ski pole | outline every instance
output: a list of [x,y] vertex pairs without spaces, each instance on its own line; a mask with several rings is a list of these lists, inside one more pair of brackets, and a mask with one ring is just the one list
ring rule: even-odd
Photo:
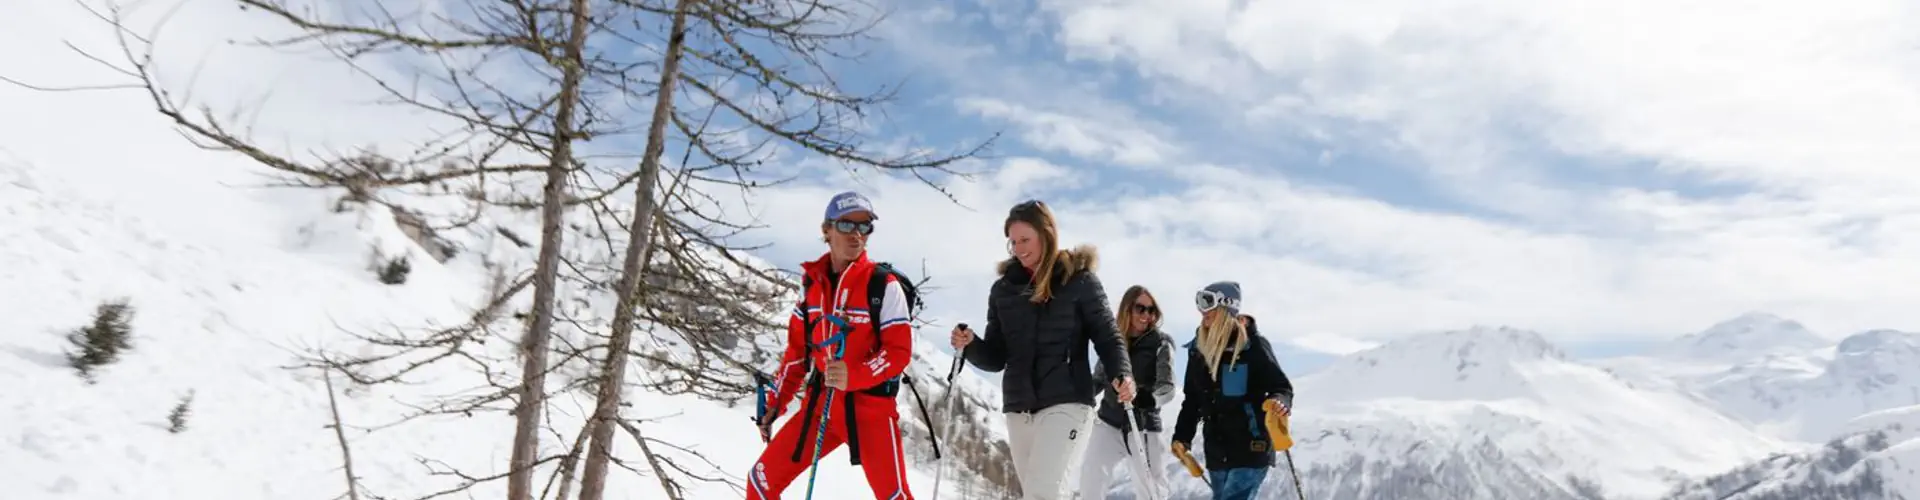
[[[824,439],[832,410],[832,406],[837,390],[827,388],[821,411],[820,421],[809,466],[809,475],[805,499],[812,500],[818,471],[818,463],[824,443]],[[831,362],[837,362],[843,358],[845,343],[845,337],[852,327],[842,319],[836,316],[828,315],[828,319],[841,329],[818,347],[825,347],[830,345],[835,349],[830,357]]]
[[1299,500],[1305,500],[1304,492],[1301,480],[1299,476],[1290,450],[1282,450],[1287,460],[1289,470],[1293,480]]
[[[943,429],[950,439],[955,417],[958,413],[954,411],[957,403],[955,397],[957,393],[954,384],[956,378],[963,368],[961,352],[956,351],[950,368],[946,377],[948,406],[947,410],[949,417]],[[936,480],[930,500],[938,500],[941,490],[941,484],[946,468],[945,464],[937,464],[936,471]],[[958,323],[955,328],[967,329],[967,323]],[[929,429],[930,434],[936,431]]]
[[1269,413],[1280,410],[1280,423],[1277,427],[1273,425],[1273,413],[1268,414],[1269,433],[1286,457],[1288,466],[1299,500],[1305,500],[1303,485],[1291,454],[1292,441],[1286,418],[1290,417],[1291,399],[1289,394],[1287,406],[1288,411],[1281,411],[1277,400],[1269,399],[1265,404]]
[[[1141,470],[1150,472],[1154,471],[1147,448],[1148,442],[1144,433],[1138,424],[1134,411],[1134,406],[1130,403],[1122,403],[1123,411],[1126,415],[1129,427],[1129,432],[1133,435],[1138,437],[1139,446],[1137,454],[1132,451],[1132,439],[1123,439],[1127,444],[1130,454],[1140,461],[1143,466]],[[1152,483],[1146,479],[1138,482],[1148,490],[1141,493],[1148,500],[1159,500],[1158,492],[1152,487]]]

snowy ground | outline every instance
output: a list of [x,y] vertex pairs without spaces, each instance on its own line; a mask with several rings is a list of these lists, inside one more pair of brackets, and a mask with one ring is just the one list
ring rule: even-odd
[[[400,238],[388,217],[326,211],[330,199],[312,191],[239,189],[230,185],[253,181],[240,159],[176,149],[167,153],[201,157],[205,163],[176,166],[89,160],[52,135],[8,137],[0,168],[0,282],[6,283],[0,340],[0,439],[1,490],[19,500],[332,499],[344,492],[339,451],[327,426],[326,395],[314,372],[286,369],[306,347],[342,345],[347,330],[458,321],[486,289],[477,256],[458,257],[441,267],[422,254],[405,286],[382,285],[367,268],[367,248]],[[409,499],[459,484],[458,478],[431,475],[422,461],[440,461],[478,477],[504,471],[512,422],[503,414],[478,414],[371,432],[351,432],[357,470],[370,494]],[[738,480],[762,447],[747,421],[751,411],[696,399],[638,393],[630,417],[660,417],[642,430],[707,454],[715,466],[693,470]],[[86,385],[62,360],[63,334],[86,323],[99,301],[126,296],[135,308],[133,351],[103,371],[97,385]],[[414,396],[466,389],[447,377],[415,387],[363,390],[339,400],[350,429],[380,426],[405,411],[398,403]],[[837,454],[824,460],[817,498],[862,498],[870,495],[859,473]],[[650,480],[617,470],[609,498],[664,499]],[[165,432],[166,412],[189,390],[196,392],[186,433]],[[566,437],[586,402],[561,396],[552,408]],[[739,494],[724,484],[709,482],[690,491],[690,498],[727,498]],[[916,471],[909,480],[922,491],[933,482],[929,471]],[[503,482],[475,489],[476,499],[497,496]],[[545,446],[557,449],[564,438],[548,438]],[[153,152],[122,151],[106,154],[136,156]]]
[[[512,246],[488,228],[454,236],[466,251],[440,265],[403,236],[381,208],[334,213],[334,193],[258,187],[268,180],[257,165],[234,154],[199,150],[175,133],[138,93],[122,91],[50,93],[0,85],[0,229],[0,388],[0,499],[13,500],[335,499],[346,491],[319,373],[288,368],[309,348],[355,349],[347,332],[460,323],[488,291],[487,260],[524,268],[532,251]],[[226,111],[238,103],[264,113],[241,118],[269,146],[299,145],[291,150],[403,144],[425,133],[426,118],[354,101],[303,99],[307,93],[372,96],[368,82],[335,66],[233,47],[226,39],[286,35],[223,2],[184,2],[160,37],[161,79],[182,88],[191,80],[197,101]],[[357,387],[341,382],[339,402],[365,492],[387,498],[416,498],[461,484],[460,477],[429,472],[451,468],[480,477],[505,471],[512,420],[498,412],[387,426],[426,396],[477,392],[476,376],[449,368],[402,385]],[[63,47],[63,41],[108,55],[110,30],[66,2],[25,2],[0,15],[0,75],[47,85],[121,83],[110,73]],[[650,436],[703,452],[712,464],[682,460],[692,472],[738,482],[763,447],[748,420],[752,408],[635,391],[626,416],[651,419],[640,428]],[[135,309],[132,353],[102,371],[97,385],[86,385],[62,359],[65,333],[86,323],[97,303],[127,297]],[[870,498],[865,480],[841,452],[824,458],[816,498]],[[552,400],[547,452],[564,450],[588,402],[568,393]],[[413,268],[404,286],[381,285],[369,269],[369,254],[411,251]],[[615,468],[609,499],[664,499],[653,479]],[[189,390],[195,394],[186,432],[165,431],[167,411]],[[738,490],[719,482],[692,485],[687,498],[738,498]],[[932,482],[932,463],[917,461],[908,479],[922,497]],[[947,358],[928,346],[914,368],[944,373]],[[500,498],[505,485],[497,482],[447,498]],[[965,391],[993,395],[983,381],[969,376]],[[621,434],[618,453],[634,455],[631,439]],[[498,221],[529,235],[523,219]],[[922,385],[925,397],[943,397],[944,389]],[[141,13],[150,21],[167,11],[150,7]],[[787,497],[800,498],[805,478]],[[983,424],[1000,430],[996,415]]]

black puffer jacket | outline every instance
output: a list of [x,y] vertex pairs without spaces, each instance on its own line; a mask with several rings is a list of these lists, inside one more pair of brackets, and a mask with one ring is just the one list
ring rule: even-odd
[[[1147,432],[1163,432],[1159,404],[1172,398],[1176,389],[1174,380],[1172,357],[1174,342],[1170,336],[1155,328],[1133,338],[1127,346],[1137,390],[1133,403],[1137,423]],[[1109,383],[1095,388],[1101,395],[1098,416],[1103,423],[1124,431],[1129,427],[1122,407],[1117,398],[1117,393]],[[1101,373],[1103,367],[1097,363],[1094,373]]]
[[1279,365],[1267,340],[1258,333],[1257,326],[1249,329],[1249,340],[1235,363],[1231,350],[1222,354],[1218,381],[1208,373],[1207,363],[1197,347],[1197,340],[1186,344],[1188,359],[1183,388],[1183,398],[1172,440],[1191,444],[1198,425],[1204,422],[1204,453],[1207,470],[1273,466],[1276,460],[1264,423],[1265,411],[1262,406],[1265,399],[1275,396],[1290,407],[1293,399],[1293,386]]
[[[1103,286],[1094,273],[1098,263],[1097,251],[1088,245],[1060,252],[1053,275],[1053,296],[1044,304],[1032,304],[1032,274],[1013,259],[999,264],[1000,277],[991,287],[984,338],[977,338],[964,349],[963,357],[982,370],[1002,373],[1003,411],[1026,413],[1065,403],[1092,404],[1096,387],[1131,374],[1131,366],[1124,354],[1122,341]],[[1087,355],[1088,341],[1103,360],[1105,380],[1094,380]]]

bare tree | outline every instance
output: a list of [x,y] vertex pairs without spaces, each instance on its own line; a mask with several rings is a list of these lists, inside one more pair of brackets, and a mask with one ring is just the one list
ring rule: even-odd
[[[714,265],[711,259],[692,258],[685,246],[678,246],[674,261],[695,263],[687,274],[755,267],[727,256],[733,249],[696,223],[740,230],[752,224],[705,212],[698,201],[720,185],[747,192],[760,185],[756,170],[768,160],[761,152],[770,144],[779,144],[855,166],[910,172],[937,170],[982,151],[984,143],[960,154],[937,155],[916,151],[887,158],[862,148],[859,118],[886,101],[887,93],[861,95],[845,91],[822,61],[837,54],[832,43],[859,40],[871,24],[861,24],[855,3],[806,0],[751,2],[676,0],[661,6],[638,0],[613,0],[616,4],[670,17],[659,81],[627,239],[609,348],[600,372],[601,385],[592,428],[580,500],[601,500],[607,463],[612,459],[612,427],[618,416],[637,305],[672,282],[642,286],[652,252],[655,197],[650,180],[658,178],[669,122],[679,131],[688,155],[700,157],[704,166],[683,165],[677,175],[707,186],[689,185],[663,193],[667,205],[683,208],[680,216],[669,215],[680,237],[733,261]],[[745,380],[743,370],[717,370],[697,358],[729,359],[728,350],[716,349],[711,335],[687,338],[694,364],[669,358],[671,350],[647,359],[658,376],[646,384],[657,390],[677,386],[720,388],[719,398],[745,393],[740,383],[716,382],[715,372]],[[654,325],[682,335],[704,331],[700,312],[649,317]],[[716,113],[723,113],[740,127],[734,134],[709,134],[707,128]],[[680,86],[707,100],[704,106],[680,106],[673,97]],[[753,89],[743,95],[722,93],[723,82]],[[770,108],[746,104],[752,98],[768,98],[777,104]],[[670,493],[680,490],[669,477],[658,478]],[[723,299],[697,301],[710,307],[730,302]],[[777,66],[779,60],[799,61],[794,67]],[[778,331],[778,324],[771,324],[757,331]],[[748,39],[767,43],[749,48]],[[929,185],[940,187],[928,177],[919,177]],[[657,457],[642,447],[649,460]],[[694,69],[682,71],[683,61]],[[681,114],[683,108],[699,114]]]
[[[604,494],[608,463],[612,453],[613,424],[618,418],[633,327],[634,308],[645,263],[652,252],[650,233],[654,218],[654,185],[659,175],[659,156],[664,153],[667,117],[672,114],[675,85],[669,84],[678,78],[690,0],[680,0],[673,11],[664,60],[661,66],[661,81],[651,116],[646,148],[642,157],[638,183],[635,188],[635,203],[619,283],[611,335],[603,368],[596,405],[588,426],[590,430],[588,452],[582,475],[581,500],[600,500]],[[679,494],[672,485],[663,483],[663,487],[677,500]],[[630,428],[637,439],[641,439],[637,428]],[[665,474],[655,465],[656,473]]]
[[[255,43],[272,48],[321,47],[381,87],[395,103],[422,109],[461,125],[458,130],[423,142],[412,155],[392,156],[363,151],[301,155],[275,151],[248,138],[204,105],[195,106],[160,84],[153,56],[153,38],[127,27],[122,5],[89,10],[112,27],[122,50],[112,68],[135,81],[160,114],[168,118],[197,146],[240,153],[277,173],[273,185],[343,190],[337,211],[358,204],[380,205],[393,213],[396,222],[420,235],[415,239],[444,262],[455,250],[433,235],[481,220],[488,207],[539,208],[541,235],[533,273],[485,300],[467,324],[430,330],[424,337],[408,331],[356,336],[385,352],[356,356],[318,352],[305,364],[335,370],[359,385],[390,383],[447,360],[465,361],[485,374],[492,389],[421,407],[416,415],[472,414],[509,399],[516,422],[507,482],[511,500],[530,500],[534,465],[549,460],[538,456],[551,347],[566,207],[585,202],[570,189],[582,166],[574,144],[608,131],[589,127],[597,118],[585,90],[588,33],[595,30],[586,0],[563,0],[472,5],[471,18],[431,17],[404,22],[404,17],[384,10],[357,20],[335,20],[323,9],[307,9],[279,0],[234,0],[240,5],[296,27],[300,35]],[[502,361],[481,349],[504,308],[528,284],[534,289],[529,311],[514,318],[523,320],[517,353],[522,365],[518,378],[495,373]],[[427,57],[442,65],[422,81],[399,85],[365,63],[374,56],[396,53]],[[556,74],[550,86],[522,95],[489,79],[483,65],[496,57],[523,61],[522,74]],[[402,200],[451,195],[469,199],[467,213],[425,214],[407,208]],[[516,175],[535,174],[544,181],[540,196],[530,199],[517,193]],[[467,487],[492,479],[455,472]],[[104,64],[109,59],[82,53]],[[519,241],[506,227],[497,230]]]
[[[531,500],[533,466],[539,453],[538,440],[546,393],[547,353],[553,320],[552,312],[562,238],[561,226],[569,173],[573,160],[573,141],[580,137],[575,135],[575,112],[580,107],[581,83],[587,62],[584,53],[590,21],[589,3],[585,0],[570,0],[569,20],[564,27],[567,37],[562,56],[556,59],[550,51],[541,51],[562,74],[555,103],[556,111],[553,116],[552,153],[548,156],[547,179],[542,198],[542,239],[534,276],[535,292],[531,323],[521,344],[524,363],[516,413],[516,423],[508,484],[508,500]],[[521,18],[531,25],[537,25],[541,18],[536,11],[525,9]]]
[[[124,27],[115,7],[101,13],[122,40],[120,71],[197,145],[242,154],[278,173],[277,184],[342,190],[338,211],[357,204],[384,207],[442,262],[459,250],[435,233],[456,230],[498,234],[523,248],[536,246],[504,223],[473,227],[506,211],[538,210],[541,232],[531,273],[499,263],[493,285],[467,321],[453,326],[401,327],[355,337],[374,350],[356,355],[316,351],[304,365],[330,368],[357,385],[395,383],[448,362],[483,374],[485,386],[420,406],[400,422],[423,416],[510,412],[516,419],[513,457],[506,473],[475,476],[423,459],[433,474],[459,478],[459,486],[429,496],[444,495],[505,476],[510,500],[530,500],[535,467],[558,462],[553,475],[563,498],[582,452],[580,498],[599,499],[613,454],[614,424],[629,428],[665,490],[680,491],[678,480],[732,481],[676,466],[668,452],[699,460],[697,453],[640,435],[641,422],[621,416],[623,386],[736,402],[750,391],[745,373],[765,361],[784,324],[771,318],[789,302],[795,280],[745,255],[758,247],[738,243],[739,236],[759,226],[754,216],[725,211],[728,196],[747,200],[755,190],[816,172],[793,168],[792,155],[830,160],[846,167],[908,174],[945,193],[940,174],[965,176],[951,167],[984,151],[991,140],[946,153],[866,142],[891,89],[860,93],[836,79],[828,61],[849,61],[881,12],[853,1],[553,0],[453,3],[436,15],[395,13],[390,7],[349,14],[301,8],[280,0],[234,0],[241,5],[298,29],[300,36],[257,42],[274,48],[321,47],[385,91],[391,102],[447,119],[461,126],[397,156],[363,151],[296,154],[261,146],[202,106],[197,110],[158,83],[148,38]],[[596,393],[583,449],[579,438],[565,455],[538,456],[548,394],[578,389]],[[413,82],[401,81],[366,63],[381,54],[401,54],[429,61]],[[510,361],[483,346],[509,324],[523,329],[517,341],[518,376],[497,369]],[[579,145],[638,134],[645,131],[636,169],[617,166],[631,160],[610,146],[582,155]],[[612,295],[610,324],[600,305],[557,301],[563,288]],[[410,205],[409,200],[450,196],[466,200],[464,210],[443,213]],[[590,361],[590,373],[550,385],[548,374]],[[644,130],[622,111],[643,100],[653,102]],[[586,207],[592,217],[583,223],[567,216],[568,207]],[[501,73],[545,83],[505,86]],[[635,197],[630,205],[610,201],[630,187]],[[676,167],[660,161],[670,148],[682,156]],[[646,367],[635,381],[625,371],[635,361]],[[537,181],[538,196],[520,195],[520,188]],[[652,55],[634,47],[664,47]],[[519,297],[530,286],[531,304]]]

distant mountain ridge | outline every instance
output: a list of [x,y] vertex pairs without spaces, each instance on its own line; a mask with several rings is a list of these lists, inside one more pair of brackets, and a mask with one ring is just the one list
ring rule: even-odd
[[[1577,359],[1537,332],[1506,326],[1484,326],[1407,336],[1341,357],[1297,379],[1294,457],[1309,499],[1423,498],[1630,499],[1680,498],[1727,474],[1768,475],[1778,457],[1819,452],[1821,439],[1802,438],[1794,429],[1828,428],[1847,434],[1839,448],[1861,456],[1902,451],[1897,412],[1867,413],[1919,403],[1895,396],[1920,396],[1920,375],[1904,372],[1920,360],[1920,335],[1877,329],[1832,341],[1794,320],[1754,311],[1630,355],[1592,360]],[[1884,484],[1917,500],[1920,493],[1889,478],[1829,482],[1789,491],[1863,492]],[[1797,417],[1788,422],[1762,412],[1743,412],[1733,403],[1742,390],[1771,396]],[[1262,498],[1294,498],[1292,478],[1277,468],[1263,489]],[[1174,467],[1167,468],[1182,498],[1206,498],[1204,485]],[[1133,498],[1118,477],[1110,498]],[[1808,461],[1832,464],[1835,457]]]

